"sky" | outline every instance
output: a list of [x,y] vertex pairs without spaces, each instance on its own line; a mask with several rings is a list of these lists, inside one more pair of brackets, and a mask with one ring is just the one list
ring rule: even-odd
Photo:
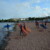
[[22,18],[35,17],[42,17],[49,16],[50,14],[50,0],[0,0],[0,19],[4,19],[15,18]]

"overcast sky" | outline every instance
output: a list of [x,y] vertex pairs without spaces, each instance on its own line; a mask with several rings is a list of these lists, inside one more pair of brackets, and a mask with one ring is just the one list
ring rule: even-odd
[[15,18],[20,18],[33,17],[42,17],[50,15],[50,0],[0,0],[0,19],[4,18],[2,19]]

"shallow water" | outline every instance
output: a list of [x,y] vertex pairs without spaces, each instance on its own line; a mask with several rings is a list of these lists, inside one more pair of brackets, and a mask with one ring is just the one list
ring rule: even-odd
[[10,28],[9,26],[9,31],[12,32],[13,31],[14,23],[12,22],[4,22],[0,23],[0,46],[2,43],[2,41],[6,35],[8,30],[6,30],[8,29],[3,27],[8,24],[12,26]]

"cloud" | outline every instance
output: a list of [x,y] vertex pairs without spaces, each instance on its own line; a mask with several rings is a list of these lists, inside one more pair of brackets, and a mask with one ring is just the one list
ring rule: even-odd
[[[50,7],[49,6],[48,7],[46,7],[42,5],[42,2],[46,4],[46,2],[49,2],[49,0],[25,0],[23,1],[23,0],[0,0],[0,17],[3,17],[4,18],[5,17],[5,18],[19,18],[20,17],[21,18],[21,17],[24,18],[24,17],[41,17],[41,16],[48,16],[50,14]],[[41,3],[41,5],[37,5]],[[45,2],[45,1],[47,1]],[[32,6],[32,5],[34,5]],[[36,5],[35,5],[36,4]]]

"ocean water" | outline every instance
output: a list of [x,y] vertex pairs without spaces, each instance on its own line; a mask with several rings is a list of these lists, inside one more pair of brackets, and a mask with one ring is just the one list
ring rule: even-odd
[[8,31],[6,27],[5,29],[4,26],[8,24],[12,26],[10,28],[9,26],[9,31],[12,32],[13,31],[14,23],[12,22],[2,22],[4,23],[0,23],[0,46],[3,42],[4,38],[8,33],[6,32]]

